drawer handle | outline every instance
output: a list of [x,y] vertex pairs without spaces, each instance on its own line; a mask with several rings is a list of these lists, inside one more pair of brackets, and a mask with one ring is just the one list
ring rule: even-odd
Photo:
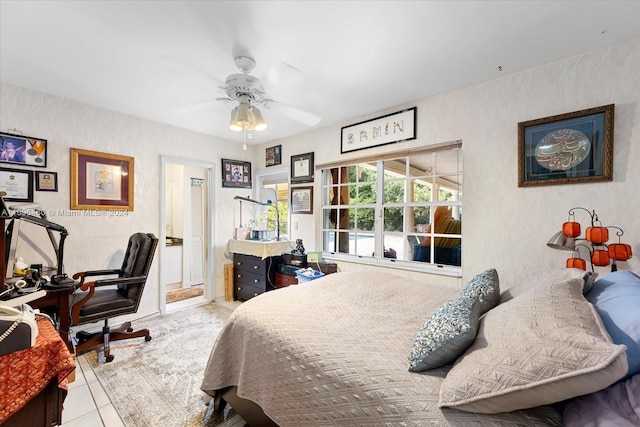
[[260,266],[254,265],[254,269],[256,269],[256,271],[259,267]]
[[238,286],[240,287],[237,287],[238,292],[239,291],[242,290],[242,287]]
[[259,280],[258,279],[254,279],[254,283],[259,283]]
[[237,264],[236,265],[240,266],[240,265],[243,263],[239,261],[235,263]]
[[241,278],[242,276],[242,274],[237,274],[237,278]]
[[259,295],[258,294],[258,293],[254,293],[254,297]]

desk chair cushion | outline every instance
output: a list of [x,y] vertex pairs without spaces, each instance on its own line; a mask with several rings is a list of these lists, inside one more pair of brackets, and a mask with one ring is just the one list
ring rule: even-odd
[[[125,309],[129,312],[135,305],[135,301],[122,296],[120,291],[117,289],[111,289],[105,290],[103,289],[98,292],[96,292],[90,300],[81,307],[80,314],[81,320],[93,315],[98,314],[109,317],[117,315],[120,310]],[[78,293],[71,297],[73,297],[77,301],[81,300],[87,293]]]

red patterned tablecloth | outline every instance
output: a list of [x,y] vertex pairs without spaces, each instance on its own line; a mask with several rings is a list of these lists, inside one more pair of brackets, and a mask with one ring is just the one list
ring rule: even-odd
[[59,385],[66,386],[66,378],[75,368],[75,361],[67,346],[48,319],[38,317],[37,322],[39,332],[36,338],[36,344],[31,348],[0,356],[0,424],[21,408],[32,398],[42,391],[53,378],[57,376]]

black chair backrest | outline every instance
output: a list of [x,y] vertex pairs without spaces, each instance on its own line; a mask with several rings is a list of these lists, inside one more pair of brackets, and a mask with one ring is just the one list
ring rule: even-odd
[[[135,233],[130,238],[119,277],[137,277],[148,276],[158,242],[158,240],[152,233]],[[118,285],[119,292],[130,299],[138,299],[139,294],[141,294],[144,286],[144,282],[140,285]]]

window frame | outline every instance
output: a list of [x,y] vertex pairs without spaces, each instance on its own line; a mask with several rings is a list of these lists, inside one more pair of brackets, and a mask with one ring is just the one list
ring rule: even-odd
[[[462,200],[463,188],[462,177],[464,168],[463,159],[462,141],[458,140],[422,148],[388,153],[372,157],[364,157],[318,165],[321,178],[321,203],[320,220],[323,257],[331,260],[425,272],[447,276],[462,277],[462,266],[420,261],[409,259],[384,258],[384,248],[385,236],[396,233],[402,236],[403,243],[411,235],[417,234],[407,229],[407,207],[429,207],[429,224],[433,223],[435,209],[439,206],[452,206],[460,211],[464,205]],[[454,175],[458,175],[460,182],[457,196],[452,200],[441,201],[433,194],[428,202],[406,202],[409,186],[414,185],[416,178],[410,174],[411,158],[442,152],[449,150],[458,150],[458,165]],[[347,204],[330,204],[331,178],[331,170],[337,168],[340,174],[343,167],[347,172],[349,167],[358,166],[364,163],[375,163],[376,171],[376,179],[375,183],[376,199],[375,204],[353,204],[351,199],[347,200]],[[371,256],[362,254],[338,252],[336,242],[340,233],[348,232],[350,236],[371,233],[359,229],[356,222],[347,229],[341,230],[336,218],[335,229],[329,226],[332,209],[337,212],[341,209],[368,209],[373,207],[375,219],[373,229],[375,251]],[[405,174],[398,179],[404,182],[404,202],[384,203],[385,161],[406,158]],[[385,231],[385,209],[397,207],[404,209],[402,231],[392,232]],[[452,173],[448,172],[440,174],[434,173],[429,177],[432,191],[439,191],[438,180]],[[428,234],[432,239],[440,237],[463,239],[462,229],[459,234],[439,234],[432,230]],[[333,183],[333,188],[363,185],[357,172],[355,182]],[[331,232],[335,236],[333,242],[335,251],[328,250]],[[432,260],[434,255],[433,244],[430,248]],[[353,251],[357,251],[357,239],[353,238],[356,245]],[[338,201],[344,203],[343,199]]]

